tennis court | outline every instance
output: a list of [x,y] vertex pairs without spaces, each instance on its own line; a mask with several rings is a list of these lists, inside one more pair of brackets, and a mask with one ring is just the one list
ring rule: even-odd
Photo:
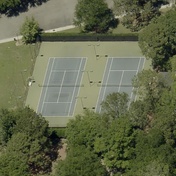
[[85,68],[86,58],[50,58],[48,62],[48,64],[46,74],[44,80],[44,82],[41,86],[39,83],[39,87],[42,87],[42,92],[41,94],[37,112],[42,114],[42,115],[46,117],[48,116],[50,117],[55,116],[59,117],[60,116],[68,117],[73,115],[76,101],[75,97],[78,95],[79,89],[80,87],[85,86],[81,84],[82,76],[83,72],[81,71]]
[[98,85],[102,88],[101,89],[99,93],[99,97],[97,101],[97,104],[96,111],[99,112],[101,111],[101,102],[105,99],[108,94],[115,92],[125,92],[129,95],[130,101],[134,100],[135,96],[133,93],[132,80],[135,75],[144,68],[145,58],[141,57],[137,58],[117,58],[113,57],[115,58],[108,58],[106,65],[106,67],[104,73],[102,84]]
[[74,119],[76,115],[83,113],[84,109],[89,109],[97,112],[101,112],[101,103],[109,93],[116,92],[127,92],[132,101],[135,97],[132,92],[133,88],[131,84],[131,79],[144,67],[149,69],[151,64],[150,60],[144,59],[137,42],[43,42],[41,45],[38,57],[37,57],[33,73],[31,76],[34,81],[29,87],[28,94],[25,105],[30,107],[43,116],[49,123],[49,127],[65,127],[70,119]]

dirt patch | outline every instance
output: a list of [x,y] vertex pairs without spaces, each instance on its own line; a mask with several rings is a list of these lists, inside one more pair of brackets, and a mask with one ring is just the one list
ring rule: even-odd
[[16,46],[20,46],[24,44],[22,40],[16,40],[14,38],[14,41],[16,41],[15,44]]
[[66,157],[66,150],[67,146],[66,141],[67,140],[63,139],[61,141],[62,146],[61,144],[61,148],[59,148],[58,153],[58,157],[59,155],[58,160],[64,160]]
[[58,164],[59,159],[60,160],[64,160],[66,157],[66,147],[67,149],[66,139],[61,139],[61,140],[58,145],[58,152],[56,153],[58,153],[57,157],[57,161],[56,159],[52,164],[52,170],[51,175],[55,175],[56,168]]

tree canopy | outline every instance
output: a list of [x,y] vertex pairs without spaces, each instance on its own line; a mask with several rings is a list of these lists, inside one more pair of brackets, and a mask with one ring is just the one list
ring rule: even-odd
[[106,120],[106,118],[102,118],[97,114],[93,112],[86,110],[83,115],[79,115],[74,119],[76,120],[71,120],[68,124],[66,131],[66,137],[68,141],[68,145],[67,154],[66,160],[62,161],[59,161],[58,164],[57,168],[56,175],[65,176],[70,176],[74,175],[77,176],[82,175],[89,176],[93,175],[102,176],[107,176],[107,172],[105,168],[106,167],[101,164],[101,158],[98,153],[100,152],[94,152],[95,145],[98,138],[101,137],[107,128],[108,124]]
[[169,59],[176,54],[176,37],[175,33],[176,29],[176,9],[173,9],[165,13],[158,18],[156,19],[143,30],[141,32],[139,36],[139,45],[143,53],[147,58],[151,58],[152,60],[153,67],[164,71],[170,69],[170,64]]
[[108,95],[107,95],[106,99],[102,102],[101,107],[102,105],[102,112],[106,114],[108,116],[112,118],[112,119],[117,118],[121,116],[125,115],[125,114],[127,111],[129,98],[128,100],[128,94],[123,92],[124,93],[113,92],[115,93],[112,93]]
[[[167,176],[176,174],[175,164],[176,160],[176,127],[175,129],[176,116],[175,107],[176,103],[175,88],[176,86],[175,71],[170,73],[164,74],[150,70],[146,70],[137,74],[133,81],[133,85],[138,88],[138,92],[142,97],[138,96],[136,101],[130,104],[128,109],[124,100],[128,100],[126,94],[122,93],[116,93],[110,94],[106,100],[107,107],[105,103],[106,113],[97,114],[97,113],[90,111],[85,111],[84,114],[77,116],[75,120],[71,120],[68,124],[66,132],[67,143],[68,147],[66,160],[58,163],[57,171],[56,175],[71,175],[70,172],[80,175],[82,173],[89,176],[90,171],[94,175],[110,175],[139,176],[143,175],[147,176],[152,175],[160,175]],[[125,110],[116,118],[112,118],[117,114],[112,110],[117,107]],[[121,101],[123,106],[118,106]],[[100,160],[103,165],[100,166]],[[112,109],[108,107],[113,107]]]
[[111,172],[116,173],[122,173],[129,168],[130,164],[130,160],[132,160],[134,154],[135,140],[135,134],[134,129],[129,119],[130,118],[124,118],[120,117],[122,118],[116,119],[115,119],[111,124],[107,132],[107,134],[105,140],[106,152],[104,152],[103,157],[105,165],[108,167]]
[[165,0],[154,1],[152,0],[114,0],[114,10],[116,14],[122,16],[122,22],[126,27],[131,29],[133,31],[138,31],[149,24],[152,19],[160,14],[159,12],[159,8],[161,4],[165,3]]
[[[175,165],[176,161],[176,126],[175,128],[176,116],[175,108],[176,102],[176,93],[175,64],[174,59],[172,62],[173,72],[165,74],[150,70],[146,70],[137,74],[132,84],[138,88],[138,93],[143,97],[138,97],[135,102],[128,104],[128,96],[124,93],[112,93],[103,103],[107,102],[106,113],[96,113],[90,110],[85,110],[84,113],[77,116],[69,122],[66,129],[67,149],[67,156],[65,160],[57,162],[55,176],[59,175],[62,176],[82,175],[89,176],[93,175],[102,176],[117,175],[131,176],[135,175],[139,176],[143,175],[147,176],[156,174],[165,175],[176,175]],[[51,168],[51,158],[50,141],[48,129],[48,124],[41,115],[36,114],[34,111],[27,107],[23,109],[9,110],[4,109],[0,111],[0,142],[1,146],[0,169],[0,175],[9,176],[13,175],[18,176],[22,175],[26,176],[49,173]],[[116,111],[110,112],[115,108],[121,109],[116,118]]]
[[37,36],[39,36],[39,26],[38,22],[33,18],[35,17],[28,18],[27,16],[25,20],[25,21],[22,26],[20,30],[21,35],[23,36],[22,41],[23,39],[24,43],[29,44],[27,43],[32,43],[36,41]]
[[35,174],[40,172],[43,173],[50,171],[51,165],[51,160],[49,156],[50,148],[50,143],[48,129],[48,124],[42,116],[38,115],[32,110],[27,107],[23,109],[11,110],[12,111],[6,110],[1,110],[1,121],[0,125],[1,133],[1,144],[3,144],[5,149],[2,153],[2,157],[0,159],[0,175],[6,172],[7,176],[14,175],[14,176],[27,175]]
[[71,148],[67,153],[67,155],[66,160],[62,161],[61,160],[58,164],[58,167],[56,173],[56,175],[63,176],[81,176],[79,175],[90,176],[94,175],[99,176],[107,176],[108,173],[107,172],[105,168],[101,163],[101,161],[99,157],[94,153],[87,148],[83,146],[78,146],[74,148]]
[[2,14],[6,14],[8,16],[19,15],[20,12],[24,12],[24,11],[28,10],[29,7],[37,6],[43,4],[41,3],[49,1],[47,0],[0,0],[0,13]]
[[113,13],[111,9],[110,10],[104,0],[78,0],[78,2],[75,9],[75,15],[74,24],[79,27],[82,31],[89,32],[103,33],[107,32],[109,28],[114,27],[117,25],[117,21],[115,18]]

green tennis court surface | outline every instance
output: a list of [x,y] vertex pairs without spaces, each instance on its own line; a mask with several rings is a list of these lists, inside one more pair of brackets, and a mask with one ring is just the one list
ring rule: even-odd
[[38,113],[42,114],[49,123],[49,127],[65,127],[70,119],[72,119],[77,115],[82,113],[85,108],[98,112],[101,112],[101,103],[109,93],[116,92],[127,92],[132,101],[135,98],[133,92],[133,88],[131,84],[132,77],[144,68],[148,69],[152,63],[148,60],[144,59],[137,42],[43,42],[41,45],[39,54],[36,60],[34,71],[32,77],[34,82],[30,85],[26,102],[26,106],[30,107]]
[[76,96],[78,95],[79,87],[84,86],[79,83],[81,83],[82,75],[86,60],[86,58],[50,58],[49,61],[47,70],[44,82],[44,84],[39,86],[43,87],[41,96],[37,112],[42,114],[42,115],[46,117],[49,116],[49,117],[56,116],[63,116],[67,117],[68,116],[72,116],[74,111],[76,100]]
[[144,66],[145,58],[141,57],[139,58],[109,58],[107,61],[103,79],[102,84],[99,85],[101,88],[99,96],[97,103],[96,111],[99,112],[101,112],[101,102],[105,99],[108,94],[115,92],[125,92],[128,94],[131,101],[134,100],[135,96],[133,93],[132,80],[135,75],[140,71],[142,70]]

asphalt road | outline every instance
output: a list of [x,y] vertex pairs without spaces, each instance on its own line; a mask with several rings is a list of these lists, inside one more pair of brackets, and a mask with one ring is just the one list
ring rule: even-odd
[[[77,0],[49,0],[48,2],[44,3],[40,6],[31,8],[26,12],[22,13],[19,15],[15,17],[7,17],[3,15],[1,16],[0,21],[0,40],[8,38],[15,37],[19,35],[19,30],[24,21],[27,16],[32,16],[38,21],[41,28],[45,30],[47,30],[62,27],[69,25],[72,25],[73,21],[75,6],[77,2]],[[113,1],[114,0],[106,0],[109,6],[112,7]]]

